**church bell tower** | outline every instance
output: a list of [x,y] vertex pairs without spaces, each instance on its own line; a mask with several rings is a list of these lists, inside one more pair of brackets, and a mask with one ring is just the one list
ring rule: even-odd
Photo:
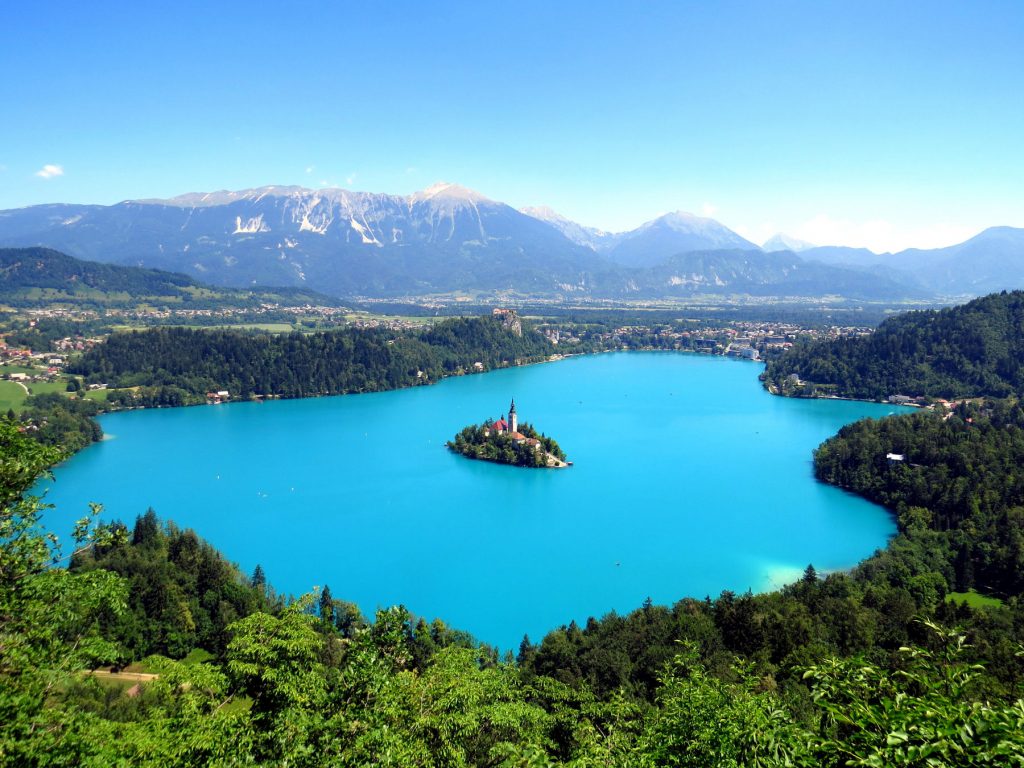
[[514,400],[513,397],[508,414],[508,429],[510,433],[518,431],[518,422]]

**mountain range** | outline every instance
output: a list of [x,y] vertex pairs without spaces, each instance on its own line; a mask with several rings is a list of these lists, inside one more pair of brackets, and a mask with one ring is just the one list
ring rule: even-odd
[[168,199],[125,201],[111,206],[54,204],[0,211],[0,246],[46,246],[83,259],[186,273],[211,284],[234,287],[299,286],[337,296],[388,297],[459,293],[506,293],[535,297],[646,299],[714,294],[776,295],[797,297],[835,295],[864,300],[894,300],[977,294],[1024,286],[1024,230],[998,226],[951,248],[878,255],[862,249],[817,246],[780,235],[759,247],[715,220],[681,212],[667,213],[629,232],[611,233],[576,223],[547,208],[515,209],[462,186],[440,183],[408,196],[282,186],[184,195]]

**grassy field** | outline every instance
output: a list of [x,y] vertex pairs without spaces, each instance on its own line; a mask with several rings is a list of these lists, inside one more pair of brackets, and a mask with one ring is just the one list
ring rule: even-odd
[[12,364],[0,365],[0,376],[1,376],[13,373],[18,373],[35,374],[39,372],[39,369],[31,367]]
[[66,392],[67,384],[67,379],[60,378],[52,382],[32,382],[26,383],[32,395],[52,393],[56,392],[62,394]]
[[100,403],[105,403],[107,400],[107,394],[109,390],[88,390],[85,394],[85,398]]
[[[274,333],[287,333],[295,330],[295,325],[288,323],[241,323],[232,325],[223,325],[213,326],[214,328],[221,329],[258,330]],[[192,326],[196,328],[200,328],[200,326]]]
[[197,664],[204,663],[217,659],[212,653],[201,648],[195,648],[186,655],[182,660],[183,663],[188,664]]
[[282,323],[249,323],[204,325],[180,324],[169,324],[160,326],[142,325],[117,325],[111,326],[111,330],[116,332],[137,331],[146,330],[153,327],[171,327],[186,328],[194,330],[256,330],[273,333],[288,333],[298,329],[294,324],[280,322]]
[[[27,394],[21,383],[0,379],[0,411],[6,412],[10,407],[19,412],[24,406],[25,400],[29,394],[34,395],[53,393],[66,394],[68,378],[61,376],[51,382],[22,382],[29,389]],[[0,366],[0,377],[16,373],[23,373],[31,375],[37,375],[45,372],[45,368],[9,364]]]
[[973,589],[967,592],[951,592],[946,595],[946,601],[953,603],[965,603],[972,608],[995,607],[999,607],[1004,603],[998,598],[992,597],[980,594]]
[[393,321],[421,325],[432,324],[443,318],[438,318],[430,316],[416,316],[384,315],[365,312],[354,312],[345,315],[345,320],[350,322],[359,321]]
[[27,396],[24,389],[16,382],[0,380],[0,413],[5,413],[10,409],[20,411]]

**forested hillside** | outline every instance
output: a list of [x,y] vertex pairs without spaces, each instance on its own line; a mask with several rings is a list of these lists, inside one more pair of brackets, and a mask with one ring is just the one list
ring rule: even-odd
[[115,333],[104,343],[87,352],[70,370],[86,377],[87,382],[102,382],[118,388],[144,386],[144,392],[121,394],[125,404],[179,405],[204,400],[206,392],[228,390],[233,398],[260,396],[300,397],[385,390],[431,382],[460,371],[469,371],[477,361],[490,368],[546,358],[552,348],[545,338],[525,326],[519,334],[496,317],[445,320],[422,332],[398,332],[381,329],[349,329],[309,334],[276,335],[223,330],[199,331],[181,328],[157,328],[139,332]]
[[147,301],[172,306],[184,305],[193,308],[225,305],[238,306],[253,306],[268,301],[292,305],[307,303],[334,305],[336,300],[299,287],[277,288],[234,289],[209,286],[181,273],[78,259],[49,248],[33,247],[29,248],[0,248],[0,297],[7,303],[17,306],[31,306],[56,302],[74,302],[75,306],[102,305],[129,305]]
[[183,274],[150,269],[120,266],[80,260],[51,249],[37,248],[0,248],[0,283],[5,294],[28,288],[47,288],[63,290],[71,293],[91,289],[98,291],[126,293],[138,295],[184,295],[186,289],[200,286],[196,280]]
[[[884,321],[870,337],[817,341],[793,347],[767,365],[765,380],[785,393],[808,394],[824,393],[848,397],[878,399],[897,394],[946,398],[984,396],[1000,397],[1024,392],[1024,291],[996,293],[950,309],[909,312]],[[786,380],[794,373],[804,384],[798,385]]]
[[180,659],[195,647],[218,653],[223,652],[226,642],[226,627],[234,621],[258,610],[269,610],[280,606],[267,591],[265,584],[252,583],[219,553],[190,530],[181,530],[171,523],[162,526],[152,509],[137,517],[131,531],[119,523],[112,525],[110,531],[116,543],[96,546],[77,554],[70,563],[71,572],[82,574],[101,569],[123,576],[128,591],[127,610],[107,613],[100,619],[104,634],[117,642],[127,660],[143,658],[157,653]]
[[[903,528],[936,530],[951,556],[943,574],[949,588],[961,591],[973,588],[1004,596],[1016,596],[1024,592],[1024,473],[1024,411],[1017,402],[996,401],[980,406],[962,406],[947,418],[928,412],[876,420],[863,420],[847,426],[818,449],[815,456],[816,473],[820,479],[850,490],[897,511]],[[897,460],[885,458],[891,454],[903,457]]]

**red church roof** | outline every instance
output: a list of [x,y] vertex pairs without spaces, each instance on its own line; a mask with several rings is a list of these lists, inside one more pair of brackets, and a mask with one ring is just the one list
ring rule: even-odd
[[498,421],[492,424],[492,428],[498,431],[506,431],[508,427],[504,419],[499,419]]

